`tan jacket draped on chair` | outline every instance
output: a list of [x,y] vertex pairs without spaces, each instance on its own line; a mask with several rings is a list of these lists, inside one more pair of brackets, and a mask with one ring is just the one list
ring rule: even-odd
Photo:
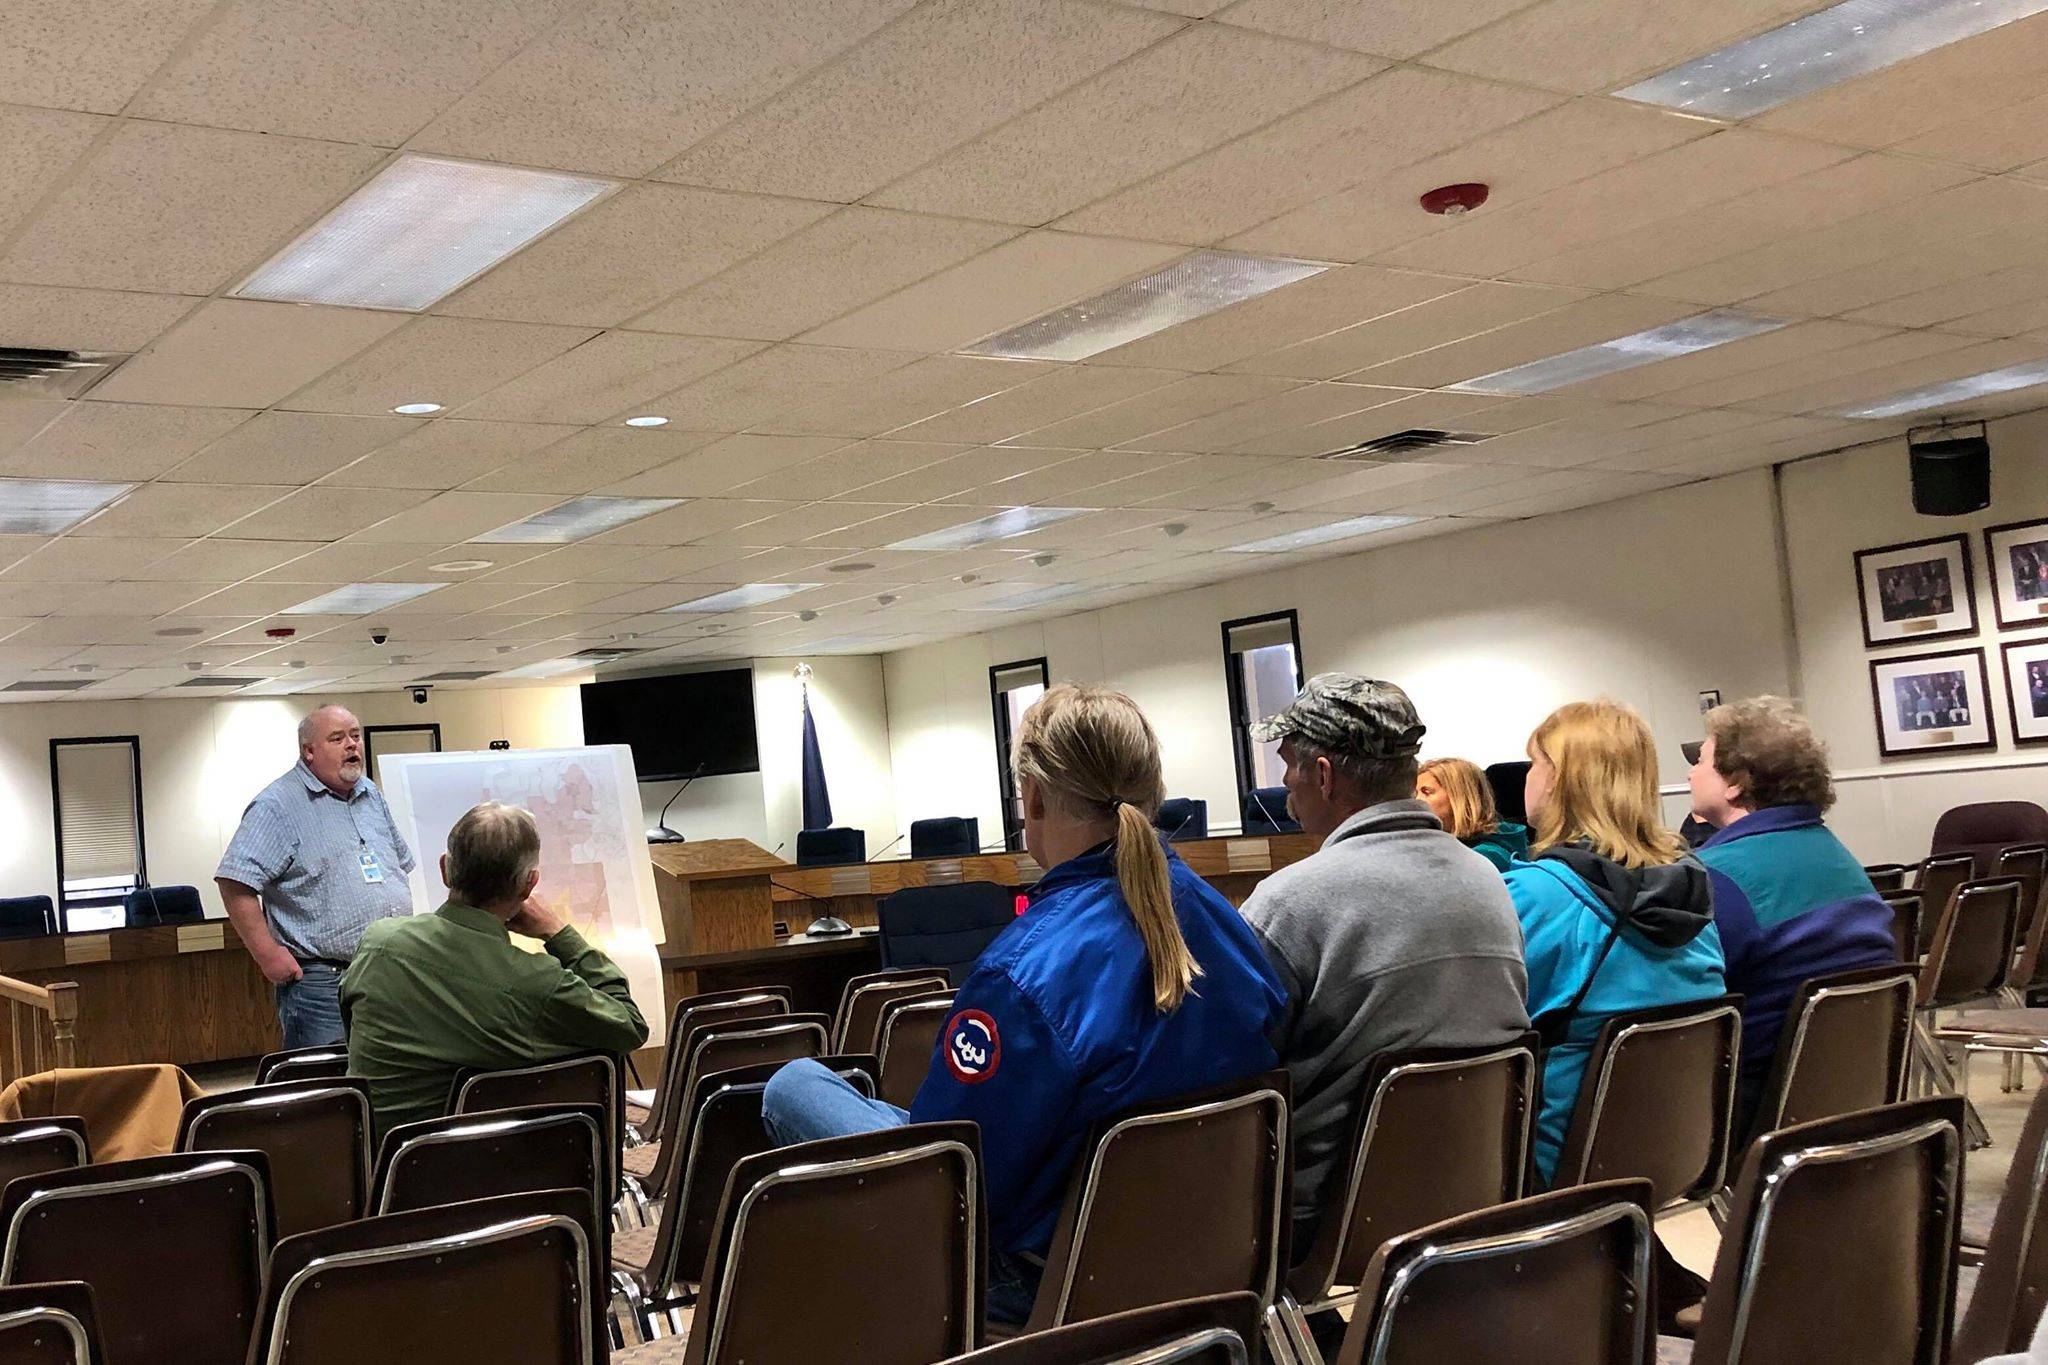
[[71,1115],[84,1119],[95,1163],[166,1154],[174,1149],[180,1116],[185,1103],[203,1091],[175,1064],[146,1064],[94,1068],[60,1069],[22,1077],[0,1091],[0,1120]]

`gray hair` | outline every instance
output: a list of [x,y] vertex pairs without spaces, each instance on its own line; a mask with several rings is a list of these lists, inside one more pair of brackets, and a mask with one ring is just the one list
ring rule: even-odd
[[340,711],[354,719],[354,714],[339,704],[327,703],[319,706],[305,714],[300,720],[297,728],[298,742],[302,749],[312,744],[317,736],[319,717],[330,711]]
[[1417,757],[1373,758],[1326,748],[1295,735],[1290,737],[1299,751],[1310,759],[1323,758],[1329,762],[1334,773],[1367,805],[1413,797],[1420,767]]
[[446,879],[449,891],[463,903],[479,908],[492,907],[524,895],[526,878],[539,865],[540,837],[535,817],[522,807],[488,801],[469,810],[448,833]]

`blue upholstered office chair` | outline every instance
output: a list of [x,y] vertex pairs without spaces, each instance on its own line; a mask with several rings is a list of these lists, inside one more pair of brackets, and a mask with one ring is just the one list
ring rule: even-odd
[[979,850],[978,819],[973,817],[942,817],[913,821],[910,828],[910,855],[914,859],[974,856]]
[[1016,889],[995,883],[979,882],[904,888],[884,897],[877,905],[881,962],[886,967],[944,967],[955,982],[964,981],[981,952],[1016,916]]
[[187,885],[139,887],[123,899],[125,923],[129,928],[166,924],[197,923],[205,918],[197,888]]
[[863,862],[866,856],[866,839],[864,830],[848,827],[831,827],[820,829],[806,829],[798,833],[796,843],[796,862],[799,867],[853,864]]
[[1254,837],[1299,832],[1302,826],[1288,815],[1286,791],[1283,786],[1255,788],[1245,796],[1242,807],[1242,833]]
[[49,896],[36,896],[0,898],[0,940],[40,936],[56,932],[56,919],[53,901]]
[[1529,823],[1525,800],[1525,785],[1531,763],[1525,760],[1489,764],[1484,770],[1486,779],[1493,792],[1498,813],[1503,820],[1525,825]]
[[1208,809],[1206,800],[1195,798],[1171,798],[1161,803],[1152,823],[1171,843],[1208,838]]

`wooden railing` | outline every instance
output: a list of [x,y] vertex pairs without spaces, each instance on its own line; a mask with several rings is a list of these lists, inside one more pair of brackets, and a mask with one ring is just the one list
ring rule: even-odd
[[3,1079],[10,1081],[53,1068],[67,1068],[77,1066],[78,985],[74,982],[54,982],[44,986],[0,975],[0,999],[6,1000],[12,1059]]

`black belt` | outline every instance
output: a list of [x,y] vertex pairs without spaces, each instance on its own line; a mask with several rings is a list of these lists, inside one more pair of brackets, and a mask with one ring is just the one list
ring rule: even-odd
[[335,959],[314,957],[316,958],[299,958],[295,959],[302,968],[313,965],[321,965],[331,967],[339,971],[346,971],[350,965],[349,961]]

